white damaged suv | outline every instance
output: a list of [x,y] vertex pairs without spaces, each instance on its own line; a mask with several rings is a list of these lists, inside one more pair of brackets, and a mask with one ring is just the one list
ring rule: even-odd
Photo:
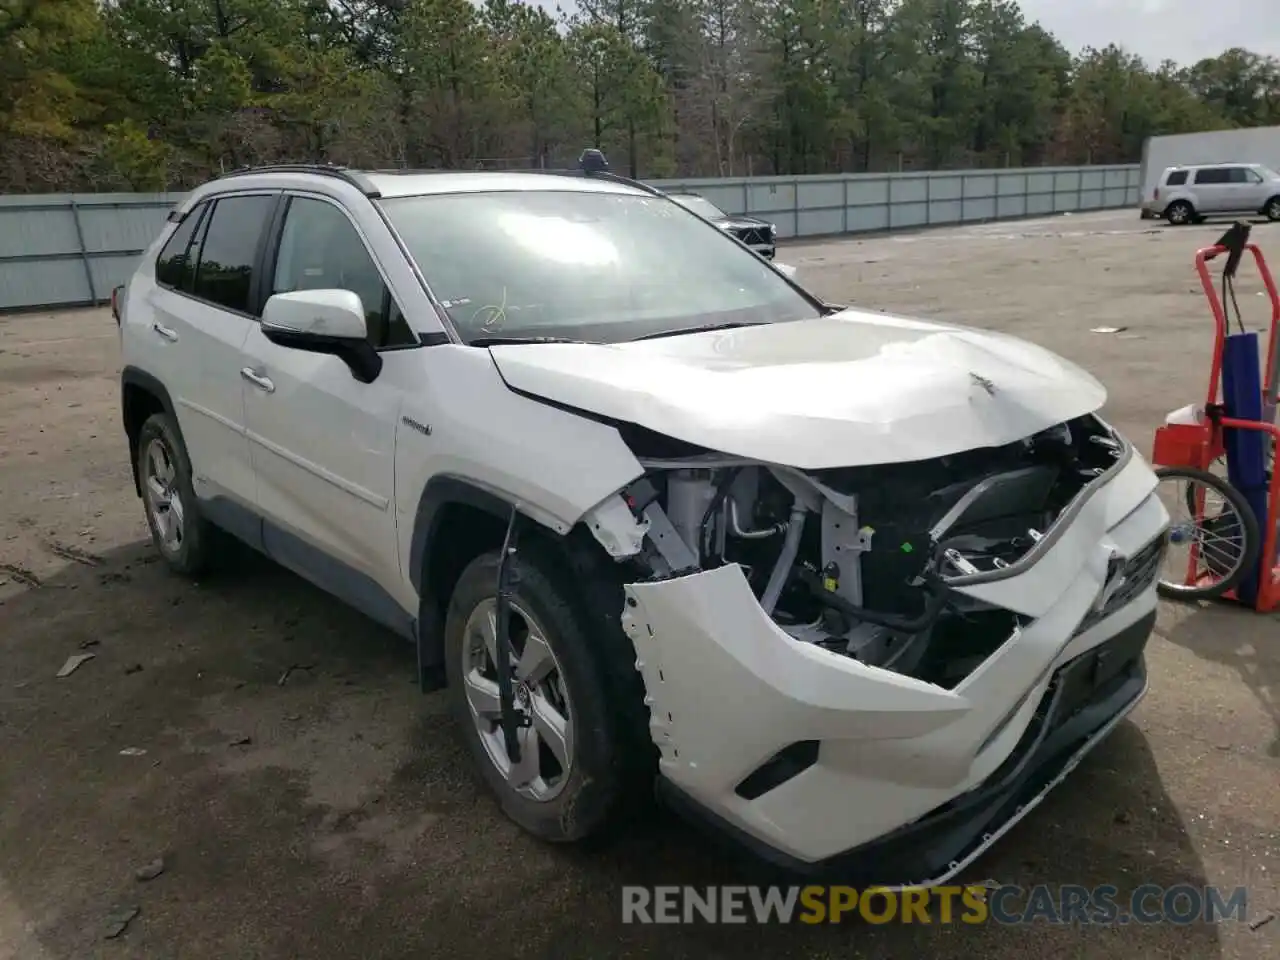
[[943,882],[1025,816],[1140,700],[1168,518],[1144,460],[1098,416],[1106,391],[1088,373],[1040,348],[1000,334],[831,306],[702,218],[645,186],[611,175],[593,151],[570,173],[359,172],[331,167],[286,166],[238,171],[196,189],[177,207],[116,302],[123,350],[122,412],[138,489],[157,549],[176,571],[204,571],[234,536],[415,642],[424,688],[445,687],[476,763],[510,818],[546,840],[577,841],[625,819],[627,802],[653,794],[788,871],[894,886]]

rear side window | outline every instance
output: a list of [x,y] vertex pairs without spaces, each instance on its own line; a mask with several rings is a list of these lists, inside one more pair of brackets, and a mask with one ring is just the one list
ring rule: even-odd
[[1187,180],[1187,171],[1183,170],[1178,170],[1170,173],[1167,178],[1166,185],[1171,186],[1177,186],[1184,185]]
[[1198,185],[1205,184],[1211,185],[1218,184],[1225,184],[1231,182],[1231,172],[1229,168],[1214,168],[1197,170],[1194,182]]
[[209,216],[199,254],[192,292],[198,297],[231,310],[246,313],[251,311],[250,297],[253,269],[260,240],[271,214],[275,200],[274,196],[256,195],[227,197],[217,200]]
[[207,201],[190,210],[163,248],[156,262],[156,281],[162,286],[190,293],[194,267],[194,240],[209,206]]

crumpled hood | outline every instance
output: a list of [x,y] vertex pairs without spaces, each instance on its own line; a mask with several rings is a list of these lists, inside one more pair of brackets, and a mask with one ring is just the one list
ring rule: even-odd
[[1102,384],[1079,367],[1037,346],[1003,334],[849,309],[828,317],[608,345],[550,343],[494,346],[489,349],[503,378],[512,388],[574,408],[637,425],[715,451],[803,469],[817,469],[920,460],[1019,440],[1063,421],[1099,410],[1107,397]]

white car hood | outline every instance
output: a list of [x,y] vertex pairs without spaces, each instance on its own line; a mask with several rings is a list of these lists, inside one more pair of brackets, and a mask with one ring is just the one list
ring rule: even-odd
[[612,345],[547,343],[492,346],[489,350],[509,387],[570,407],[639,426],[716,451],[805,470],[911,461],[1014,442],[1060,422],[1101,409],[1107,394],[1102,385],[1082,369],[1042,348],[1003,334],[850,309],[824,318],[681,335]]

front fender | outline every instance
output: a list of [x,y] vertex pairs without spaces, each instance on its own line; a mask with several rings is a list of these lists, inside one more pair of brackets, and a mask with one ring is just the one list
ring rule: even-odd
[[513,506],[535,522],[563,536],[595,508],[642,474],[644,470],[614,427],[511,391],[501,379],[487,349],[448,344],[422,350],[424,392],[407,400],[396,440],[396,505],[403,569],[420,594],[423,561],[428,551],[432,526],[443,504],[460,501],[507,519]]

